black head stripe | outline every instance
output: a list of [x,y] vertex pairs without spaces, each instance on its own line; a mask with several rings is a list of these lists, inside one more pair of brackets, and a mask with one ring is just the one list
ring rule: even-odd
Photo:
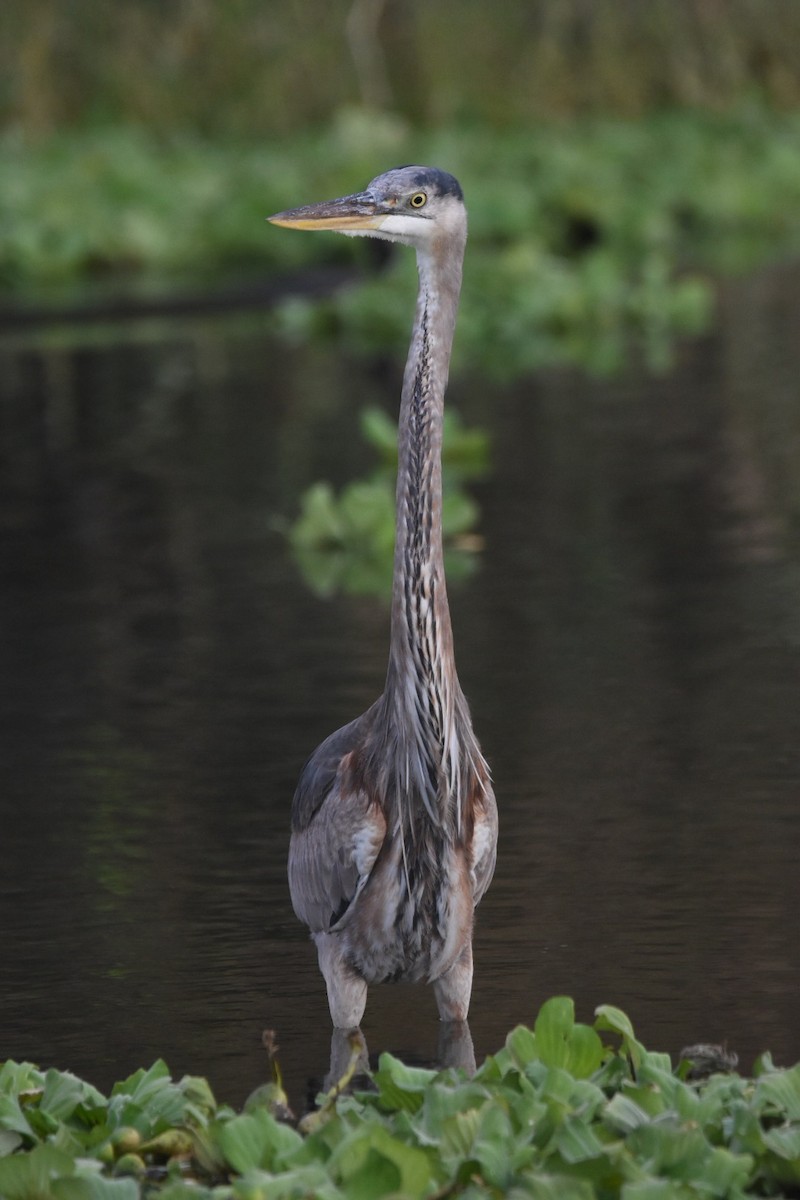
[[442,196],[451,195],[459,200],[463,200],[463,193],[459,183],[452,175],[437,168],[418,168],[414,176],[414,185],[427,192]]

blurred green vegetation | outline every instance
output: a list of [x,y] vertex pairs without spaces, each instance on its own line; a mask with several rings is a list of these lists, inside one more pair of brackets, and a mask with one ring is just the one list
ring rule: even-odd
[[[85,287],[143,290],[179,283],[201,286],[213,278],[254,276],[299,269],[316,262],[356,262],[371,269],[370,245],[332,236],[300,235],[266,226],[265,215],[282,208],[360,188],[375,174],[399,162],[418,160],[446,165],[462,179],[470,210],[470,241],[454,365],[508,376],[555,362],[577,362],[597,371],[612,371],[624,363],[633,333],[654,368],[667,364],[674,335],[705,328],[713,305],[708,273],[741,268],[800,247],[800,113],[779,113],[744,103],[731,113],[670,112],[639,121],[600,117],[498,132],[484,124],[420,131],[400,118],[360,109],[344,109],[329,126],[282,141],[210,140],[180,132],[167,137],[128,124],[56,134],[34,146],[21,133],[7,133],[0,143],[4,166],[0,179],[0,288],[29,302]],[[412,255],[396,254],[387,272],[369,271],[361,287],[342,290],[326,302],[288,301],[276,321],[289,338],[336,334],[357,350],[405,349],[416,282]]]
[[746,267],[800,246],[800,110],[800,6],[793,0],[510,0],[495,6],[479,0],[317,0],[268,6],[257,0],[115,0],[6,0],[0,19],[0,295],[29,305],[85,290],[139,292],[293,271],[317,262],[358,262],[367,280],[320,303],[294,299],[283,305],[276,322],[290,339],[336,335],[356,349],[404,351],[415,285],[413,256],[399,255],[378,275],[368,248],[334,237],[301,237],[265,226],[269,212],[362,187],[372,176],[400,162],[419,161],[444,165],[462,180],[469,204],[471,236],[454,366],[509,376],[553,363],[575,362],[602,373],[620,368],[636,343],[652,368],[668,366],[674,336],[707,328],[713,308],[712,274]]

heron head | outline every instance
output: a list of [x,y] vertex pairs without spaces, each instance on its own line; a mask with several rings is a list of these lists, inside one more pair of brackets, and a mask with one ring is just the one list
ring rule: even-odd
[[291,228],[312,230],[321,229],[337,231],[349,236],[369,236],[412,246],[423,251],[444,235],[465,237],[466,215],[461,187],[453,176],[437,168],[418,166],[406,166],[393,169],[373,179],[364,191],[339,198],[278,213],[268,218],[274,224]]

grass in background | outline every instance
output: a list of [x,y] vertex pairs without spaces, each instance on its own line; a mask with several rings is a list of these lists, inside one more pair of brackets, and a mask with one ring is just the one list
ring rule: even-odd
[[499,126],[602,111],[635,116],[671,105],[703,105],[720,110],[752,93],[783,107],[800,104],[800,9],[795,0],[513,0],[493,5],[479,0],[313,0],[269,5],[260,0],[166,0],[162,2],[75,0],[3,0],[0,36],[0,124],[13,123],[36,136],[90,121],[138,120],[157,130],[184,128],[211,135],[267,137],[326,122],[343,104],[359,102],[392,110],[417,123],[438,124],[473,118]]

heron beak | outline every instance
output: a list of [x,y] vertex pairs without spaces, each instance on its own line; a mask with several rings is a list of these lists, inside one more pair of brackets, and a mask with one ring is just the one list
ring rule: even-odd
[[331,230],[344,232],[379,229],[388,213],[379,210],[374,199],[367,193],[358,193],[336,199],[281,212],[267,218],[273,224],[290,228],[305,230]]

